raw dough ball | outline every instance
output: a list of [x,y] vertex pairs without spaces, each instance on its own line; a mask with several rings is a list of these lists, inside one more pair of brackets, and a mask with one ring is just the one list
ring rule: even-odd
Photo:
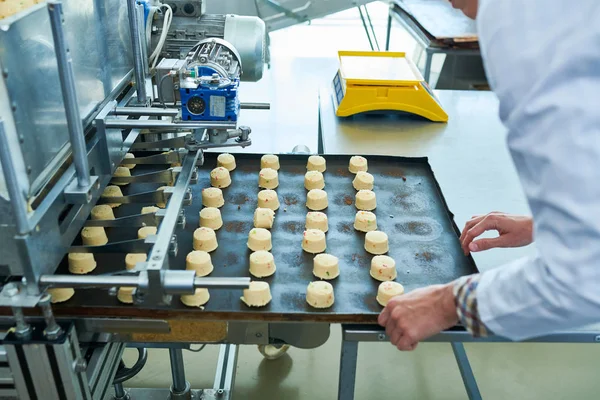
[[[122,166],[118,166],[120,167],[117,167],[113,176],[114,177],[129,177],[131,176],[130,169]],[[126,182],[127,183],[114,183],[115,185],[120,186],[124,186],[130,184]]]
[[262,228],[271,229],[273,225],[274,221],[274,216],[275,212],[269,208],[256,208],[254,215],[254,228]]
[[214,268],[212,263],[210,254],[205,251],[198,251],[196,250],[189,253],[186,257],[186,269],[196,271],[196,276],[207,276],[212,272]]
[[379,285],[376,299],[379,304],[385,307],[391,298],[400,295],[404,293],[404,288],[401,284],[396,282],[389,281],[387,282],[383,282]]
[[357,190],[373,190],[374,184],[374,177],[369,172],[359,171],[356,175],[353,181],[353,187]]
[[[166,208],[166,205],[168,201],[168,199],[165,194],[164,202],[158,202],[156,205],[157,207],[162,208]],[[170,186],[162,186],[157,189],[157,191],[163,191]]]
[[108,243],[108,239],[104,227],[84,227],[81,232],[81,236],[83,244],[87,246],[97,246],[104,245]]
[[323,189],[325,186],[324,178],[322,173],[318,171],[308,171],[305,175],[304,183],[306,190],[319,189]]
[[222,153],[224,154],[220,154],[217,158],[217,166],[226,168],[229,171],[233,171],[236,167],[236,163],[235,158],[232,154],[226,153]]
[[324,172],[326,169],[326,160],[323,156],[313,155],[308,158],[307,166],[307,170],[310,171],[315,171]]
[[349,170],[350,172],[355,174],[360,171],[366,171],[368,170],[368,166],[367,159],[361,156],[354,156],[350,158],[349,166]]
[[243,295],[240,299],[249,307],[261,307],[267,305],[272,299],[270,291],[270,287],[267,282],[255,281],[251,281],[249,287],[249,288],[243,290]]
[[[106,187],[101,196],[101,197],[105,198],[114,197],[123,197],[123,194],[121,190],[118,186],[111,185]],[[109,203],[108,205],[113,208],[119,207],[122,203]]]
[[375,279],[381,281],[389,281],[393,280],[397,277],[397,273],[396,269],[395,262],[391,257],[383,255],[373,257],[371,264],[370,275]]
[[125,258],[126,269],[131,270],[135,268],[136,264],[142,262],[146,262],[147,260],[147,255],[144,253],[128,253]]
[[206,188],[202,190],[202,202],[203,206],[208,207],[214,207],[219,208],[224,205],[224,198],[221,189],[212,187],[210,188]]
[[211,252],[217,249],[218,244],[215,232],[212,228],[202,227],[195,230],[193,234],[193,246],[194,250],[202,250],[207,252]]
[[273,170],[278,170],[280,169],[280,165],[278,155],[268,154],[267,155],[263,155],[261,158],[261,169],[268,168],[275,169]]
[[313,274],[317,277],[322,279],[329,280],[333,279],[339,276],[339,262],[338,258],[332,255],[328,254],[319,254],[314,258],[313,269]]
[[159,209],[158,207],[154,206],[145,206],[147,207],[143,207],[141,211],[141,214],[154,213],[156,213]]
[[368,190],[359,190],[356,195],[355,204],[356,208],[360,210],[364,210],[369,211],[374,210],[377,206],[376,196],[374,191]]
[[51,288],[46,291],[51,295],[51,303],[61,303],[69,300],[73,296],[75,292],[73,288]]
[[222,227],[223,223],[221,213],[219,209],[214,207],[208,207],[201,210],[199,215],[200,217],[200,227],[207,227],[212,229],[217,230]]
[[328,232],[328,218],[326,214],[322,212],[308,212],[306,218],[306,229],[315,229],[320,230],[324,232]]
[[196,288],[194,295],[183,295],[179,298],[183,304],[190,307],[198,307],[202,306],[208,302],[210,298],[209,290],[205,288]]
[[253,228],[249,233],[247,245],[250,250],[254,251],[267,250],[267,251],[272,249],[271,234],[267,229],[261,228]]
[[115,218],[113,211],[111,206],[107,204],[102,204],[104,205],[98,205],[94,207],[91,211],[91,219],[94,220],[114,220]]
[[266,190],[261,190],[258,194],[258,208],[268,208],[273,210],[277,210],[280,206],[279,199],[278,201],[277,193],[273,190],[268,189]]
[[269,252],[264,250],[260,250],[252,253],[249,258],[249,270],[250,274],[254,276],[259,278],[266,277],[273,275],[276,271],[276,267],[273,255]]
[[231,178],[228,169],[223,167],[218,167],[214,169],[210,172],[211,185],[214,187],[221,188],[225,188],[231,185]]
[[365,236],[365,250],[372,254],[378,255],[387,253],[389,251],[388,236],[384,232],[378,231],[369,231]]
[[128,159],[134,159],[135,157],[136,156],[132,153],[126,153],[126,155],[125,155],[121,165],[126,168],[131,169],[135,168],[136,164],[124,164],[124,162]]
[[121,302],[127,304],[132,304],[133,302],[133,292],[135,289],[135,287],[119,287],[117,295],[117,299]]
[[334,303],[334,294],[332,285],[330,283],[322,281],[316,281],[310,283],[307,288],[306,299],[309,305],[315,308],[327,308],[331,307]]
[[326,239],[325,234],[323,231],[315,229],[309,229],[304,232],[302,244],[302,249],[309,253],[315,254],[324,252],[326,249]]
[[86,274],[92,271],[96,268],[97,264],[94,257],[93,253],[69,253],[68,258],[69,272],[76,274]]
[[258,187],[268,189],[273,189],[277,188],[279,183],[278,178],[278,174],[277,170],[269,168],[263,168],[259,174],[259,180]]
[[149,226],[145,227],[143,227],[138,230],[138,239],[145,239],[150,235],[156,235],[157,233],[157,227]]
[[326,209],[328,206],[328,201],[327,194],[324,190],[320,189],[313,189],[308,192],[306,205],[309,210],[318,211]]
[[377,230],[377,222],[376,215],[369,211],[358,211],[355,217],[354,228],[361,232],[368,232]]

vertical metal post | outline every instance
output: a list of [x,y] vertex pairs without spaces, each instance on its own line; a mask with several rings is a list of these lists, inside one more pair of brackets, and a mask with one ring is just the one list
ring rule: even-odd
[[63,24],[62,3],[57,1],[49,1],[48,6],[58,68],[70,139],[77,179],[79,188],[87,188],[91,186],[91,182],[87,155],[87,151],[76,91],[70,51],[67,45],[63,29]]
[[27,323],[25,319],[23,311],[21,307],[16,307],[12,307],[13,317],[14,315],[16,325],[15,334],[18,337],[24,339],[29,338],[31,331],[31,327]]
[[481,400],[482,398],[480,392],[478,388],[477,383],[472,370],[466,353],[462,342],[451,342],[451,344],[463,381],[466,390],[468,395],[469,400]]
[[30,231],[29,222],[27,214],[27,204],[24,196],[19,187],[17,175],[8,140],[4,127],[4,123],[0,118],[0,162],[8,191],[18,234],[23,235]]
[[429,46],[425,49],[426,55],[426,59],[424,71],[424,77],[425,81],[429,84],[430,80],[432,63],[433,55],[432,51],[431,53]]
[[338,400],[353,400],[354,398],[356,374],[358,347],[358,342],[342,339],[342,346],[340,360],[340,365],[338,389]]
[[142,36],[139,27],[138,16],[136,10],[136,0],[127,0],[129,25],[132,43],[132,51],[134,59],[134,64],[135,80],[137,95],[137,104],[141,105],[145,105],[147,100],[145,81],[144,64],[142,58],[141,43],[142,45]]
[[394,7],[393,3],[390,3],[390,5],[388,13],[387,25],[386,38],[385,51],[389,51],[390,40],[391,36],[392,18],[393,7]]
[[184,399],[191,398],[191,392],[189,383],[185,380],[185,371],[182,352],[182,349],[178,348],[170,348],[169,352],[172,376],[171,399]]
[[114,391],[114,399],[117,400],[125,400],[129,398],[129,397],[127,393],[124,389],[122,383],[118,383],[113,385]]

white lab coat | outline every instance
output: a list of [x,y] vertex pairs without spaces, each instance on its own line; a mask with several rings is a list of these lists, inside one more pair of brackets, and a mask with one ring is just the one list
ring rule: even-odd
[[500,118],[508,129],[508,145],[535,220],[534,236],[539,254],[498,268],[483,274],[477,292],[480,316],[485,325],[496,334],[518,340],[558,331],[563,331],[586,324],[600,322],[600,0],[479,0],[478,28],[484,61],[490,84],[500,99]]

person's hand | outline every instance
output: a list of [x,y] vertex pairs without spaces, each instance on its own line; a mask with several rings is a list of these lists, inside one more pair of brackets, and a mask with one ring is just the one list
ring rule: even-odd
[[444,285],[435,285],[415,290],[409,293],[397,296],[391,299],[378,318],[378,323],[386,329],[386,333],[392,342],[399,350],[406,351],[414,350],[420,341],[455,325],[458,321],[452,283]]
[[[533,242],[533,219],[528,216],[513,215],[499,212],[493,212],[486,215],[475,216],[467,222],[462,232],[460,239],[463,250],[466,256],[471,252],[477,252],[500,247],[504,248],[525,246]],[[494,230],[498,232],[499,236],[495,238],[489,238],[473,240],[485,232],[490,230]]]

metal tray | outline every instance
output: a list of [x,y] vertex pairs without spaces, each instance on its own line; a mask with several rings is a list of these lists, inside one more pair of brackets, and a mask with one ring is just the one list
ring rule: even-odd
[[[374,323],[382,308],[375,299],[379,282],[369,276],[371,256],[364,249],[364,234],[352,229],[355,215],[353,177],[348,171],[349,156],[326,154],[327,170],[324,174],[330,206],[324,211],[328,214],[327,252],[340,258],[340,276],[331,282],[334,288],[335,303],[332,308],[321,310],[312,308],[305,301],[306,286],[315,279],[312,273],[313,256],[301,250],[306,212],[306,191],[303,184],[307,155],[280,155],[279,186],[277,190],[281,206],[277,213],[272,231],[273,249],[277,270],[273,276],[263,280],[270,283],[273,300],[267,307],[250,309],[240,301],[241,290],[212,290],[210,300],[204,309],[188,308],[175,297],[171,306],[151,309],[122,304],[102,290],[79,290],[71,300],[55,307],[58,314],[169,317],[226,320],[312,321],[358,323]],[[390,256],[397,260],[398,280],[409,291],[419,287],[446,282],[477,271],[474,261],[462,253],[457,235],[458,231],[426,158],[413,159],[381,156],[367,156],[370,173],[374,174],[378,206],[376,211],[379,229],[387,233],[390,240]],[[217,233],[219,248],[211,254],[215,268],[211,276],[230,277],[250,276],[248,270],[249,251],[246,245],[248,233],[253,226],[253,212],[257,206],[258,180],[261,156],[257,154],[237,154],[237,168],[232,174],[232,185],[224,190],[225,204],[221,209],[224,225]],[[179,249],[177,256],[171,259],[171,267],[184,269],[186,254],[192,250],[192,234],[199,224],[199,212],[201,208],[201,189],[210,186],[209,171],[216,166],[216,154],[207,153],[197,184],[192,186],[193,203],[185,208],[186,228],[176,230]],[[98,254],[95,274],[104,274],[124,269],[124,254]],[[106,228],[110,241],[136,238],[137,228],[125,229]],[[159,184],[132,184],[123,188],[125,194],[155,189]],[[143,204],[121,206],[114,211],[117,216],[139,213]],[[131,172],[138,174],[157,167],[139,165]],[[66,273],[66,261],[57,272]]]

